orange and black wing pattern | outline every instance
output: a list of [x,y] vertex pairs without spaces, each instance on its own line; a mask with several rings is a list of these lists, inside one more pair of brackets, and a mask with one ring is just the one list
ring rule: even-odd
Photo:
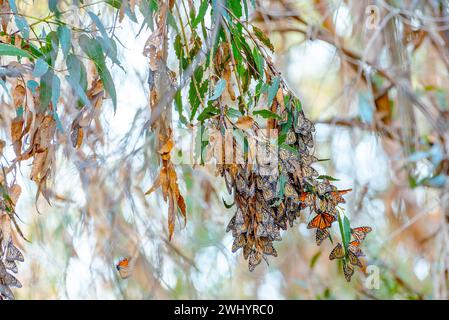
[[316,215],[309,223],[307,227],[308,229],[317,228],[321,230],[325,229],[330,228],[333,222],[337,220],[335,216],[325,212]]

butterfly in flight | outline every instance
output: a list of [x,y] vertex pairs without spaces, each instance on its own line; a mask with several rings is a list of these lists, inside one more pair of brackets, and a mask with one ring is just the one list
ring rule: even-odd
[[122,258],[116,265],[116,269],[118,270],[119,274],[122,279],[126,279],[130,277],[131,275],[131,267],[130,263],[131,261],[131,257],[124,257],[126,258]]
[[308,229],[317,228],[321,230],[327,229],[327,228],[331,227],[332,223],[337,220],[335,216],[325,212],[321,212],[316,215],[309,223],[307,227]]

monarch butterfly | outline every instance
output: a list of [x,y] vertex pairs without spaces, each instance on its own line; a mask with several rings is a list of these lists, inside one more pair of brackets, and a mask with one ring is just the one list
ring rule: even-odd
[[131,268],[130,264],[131,260],[131,257],[124,257],[126,258],[122,258],[116,265],[116,269],[118,270],[119,274],[122,279],[126,279],[130,277],[131,275]]
[[317,228],[322,230],[331,227],[332,223],[336,221],[336,217],[328,213],[324,212],[320,213],[318,213],[309,223],[307,227],[309,229],[313,228]]
[[317,228],[316,235],[316,243],[319,247],[325,239],[329,237],[329,231],[325,229],[324,230],[318,229]]
[[359,227],[351,229],[351,234],[353,235],[354,239],[358,241],[359,242],[363,241],[368,233],[372,231],[372,228],[367,226],[362,226],[360,227]]
[[312,163],[317,161],[318,159],[312,155],[303,154],[305,155],[301,155],[301,161],[304,165],[308,165],[312,164]]
[[245,245],[247,241],[246,238],[244,234],[242,234],[240,235],[234,239],[232,246],[232,252],[236,252],[237,250]]
[[347,281],[350,282],[351,278],[354,273],[354,268],[349,264],[344,261],[343,264],[343,269],[344,275]]
[[235,228],[235,216],[233,216],[229,222],[226,229],[226,232],[228,232]]
[[[19,272],[18,271],[18,269],[16,263],[13,261],[5,260],[4,263],[4,268],[5,268],[15,273]],[[0,271],[0,276],[1,274],[1,270]],[[0,268],[1,269],[1,266]]]
[[301,177],[305,178],[317,176],[319,175],[317,171],[313,168],[310,166],[303,166],[301,172],[302,170]]
[[262,223],[258,224],[256,231],[256,236],[259,237],[268,237],[268,233],[266,228]]
[[279,156],[281,160],[286,161],[292,159],[296,158],[295,157],[293,153],[283,148],[282,147],[279,151]]
[[296,141],[296,136],[294,131],[290,130],[287,133],[285,143],[291,145],[289,144],[294,144]]
[[299,201],[301,202],[300,207],[302,209],[306,208],[307,206],[311,206],[313,205],[315,200],[315,196],[311,193],[307,192],[302,192],[299,197]]
[[348,246],[348,250],[355,254],[357,258],[364,255],[362,251],[359,247],[360,246],[360,242],[356,241],[351,241]]
[[362,264],[358,258],[356,254],[349,250],[348,253],[348,258],[350,263],[355,266],[359,266],[361,268],[363,267]]
[[2,261],[0,261],[0,278],[4,277],[5,276],[7,272],[6,273],[6,268]]
[[313,148],[313,137],[311,133],[307,133],[305,134],[301,134],[301,136],[300,137],[304,144],[310,148]]
[[16,260],[22,262],[24,261],[24,258],[22,254],[19,249],[16,248],[12,242],[11,240],[8,244],[6,252],[6,260],[12,261]]
[[21,288],[22,286],[22,285],[19,280],[12,275],[8,273],[5,273],[7,274],[3,277],[3,281],[6,286],[16,287],[17,288]]
[[5,298],[10,300],[14,300],[15,298],[10,288],[6,285],[1,285],[0,283],[0,301],[2,297],[6,297]]
[[341,259],[345,256],[343,248],[341,244],[339,242],[334,249],[331,252],[329,256],[329,259],[332,260],[337,259]]
[[262,253],[258,251],[254,250],[253,249],[249,255],[249,270],[252,272],[255,268],[255,267],[261,263],[262,259]]
[[298,198],[298,194],[292,185],[287,183],[284,188],[285,196],[288,198]]
[[335,204],[344,203],[346,202],[344,198],[341,196],[351,191],[353,190],[351,189],[344,189],[346,190],[342,190],[332,191],[329,193],[331,201]]
[[264,247],[264,253],[267,255],[271,255],[275,257],[279,256],[278,255],[277,252],[274,247],[272,243],[266,243]]
[[263,196],[266,202],[267,201],[272,200],[275,196],[275,195],[272,189],[270,188],[267,188],[263,189]]

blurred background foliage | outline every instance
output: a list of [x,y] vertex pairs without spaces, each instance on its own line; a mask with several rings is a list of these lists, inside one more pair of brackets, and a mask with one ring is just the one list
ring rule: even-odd
[[[166,227],[166,205],[159,193],[145,198],[143,194],[155,178],[157,165],[155,152],[150,147],[154,137],[139,131],[148,117],[147,60],[141,53],[149,33],[146,27],[139,32],[145,14],[137,10],[117,23],[117,12],[108,1],[84,1],[92,11],[98,13],[105,26],[113,26],[122,68],[116,65],[110,68],[117,90],[117,112],[113,112],[111,100],[105,101],[96,132],[77,154],[62,145],[58,150],[52,189],[57,193],[51,206],[42,198],[35,204],[36,186],[28,181],[29,165],[22,164],[17,177],[23,188],[21,198],[16,207],[22,229],[31,242],[21,244],[26,257],[19,274],[24,287],[14,291],[18,299],[115,299],[186,299],[190,298],[255,299],[448,299],[449,238],[448,219],[448,137],[449,5],[448,1],[288,0],[256,0],[256,9],[250,8],[250,19],[269,36],[275,48],[272,58],[290,87],[299,97],[306,115],[317,125],[315,156],[328,160],[314,165],[318,172],[336,177],[335,185],[341,189],[352,188],[345,205],[346,212],[354,225],[369,225],[374,228],[365,241],[366,265],[379,267],[379,288],[366,287],[367,274],[356,273],[351,283],[346,282],[338,265],[326,257],[332,246],[327,242],[320,247],[314,245],[314,233],[306,229],[306,223],[299,223],[275,245],[280,256],[250,273],[242,257],[231,253],[232,236],[225,233],[226,223],[233,214],[233,209],[226,209],[222,201],[232,202],[221,179],[214,176],[214,168],[181,166],[178,171],[179,183],[187,205],[188,224],[177,223],[174,238],[169,243]],[[45,19],[49,14],[49,2],[42,0],[16,1],[19,11],[27,16]],[[128,255],[136,257],[132,275],[127,281],[119,278],[115,265],[120,258]],[[78,3],[74,22],[87,28],[91,22]],[[58,1],[59,8],[69,8],[71,1]],[[6,126],[3,113],[11,112],[2,107],[2,126]],[[201,1],[183,0],[198,7]],[[2,130],[2,136],[8,136],[9,130]],[[51,27],[43,22],[40,27]]]

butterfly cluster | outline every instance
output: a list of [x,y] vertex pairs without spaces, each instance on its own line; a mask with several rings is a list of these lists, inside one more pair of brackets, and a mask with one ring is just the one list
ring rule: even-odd
[[3,236],[0,230],[0,300],[14,300],[14,295],[10,288],[12,287],[21,288],[22,286],[21,282],[11,273],[17,273],[18,271],[17,262],[23,262],[24,258],[22,254],[18,248],[14,246],[12,240],[4,241]]
[[354,272],[354,266],[363,267],[359,257],[365,256],[359,246],[365,238],[368,233],[372,231],[372,228],[367,226],[364,226],[351,229],[351,233],[352,239],[348,244],[346,250],[339,242],[331,252],[329,256],[329,260],[339,259],[343,259],[343,272],[346,279],[349,283]]
[[[235,252],[241,249],[251,271],[264,260],[268,263],[267,256],[278,256],[272,242],[282,240],[281,231],[293,226],[295,220],[308,211],[314,215],[307,228],[316,228],[316,241],[319,246],[330,235],[329,231],[333,222],[337,221],[337,206],[345,201],[342,196],[351,190],[339,190],[325,177],[321,177],[311,165],[319,159],[312,155],[314,126],[312,122],[306,118],[296,98],[288,94],[284,95],[280,88],[275,100],[277,117],[272,128],[276,129],[276,145],[273,152],[267,137],[263,148],[272,150],[264,153],[256,152],[255,161],[249,161],[249,157],[238,143],[232,142],[233,152],[241,162],[218,164],[216,173],[224,177],[228,191],[233,194],[236,210],[225,231],[233,233],[232,251]],[[244,130],[247,136],[254,135],[261,137],[260,131],[266,132],[266,129],[260,129],[255,121],[250,127]],[[222,117],[216,122],[216,128],[222,129],[230,126],[226,118]]]

